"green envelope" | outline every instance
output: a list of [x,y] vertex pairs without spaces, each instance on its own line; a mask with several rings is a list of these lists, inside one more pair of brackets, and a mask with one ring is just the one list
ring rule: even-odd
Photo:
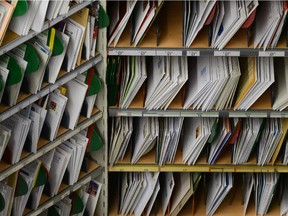
[[26,194],[27,194],[28,190],[28,185],[24,178],[19,174],[18,176],[16,188],[15,193],[15,197],[22,196]]
[[76,192],[74,192],[72,196],[73,196],[72,205],[71,214],[74,215],[72,214],[77,214],[81,213],[84,209],[84,205],[82,200],[78,193]]
[[52,55],[53,56],[57,56],[62,54],[64,50],[64,46],[62,42],[58,36],[56,35],[55,35],[53,48]]
[[[91,96],[96,94],[100,92],[101,90],[101,81],[99,77],[96,73],[93,73],[92,80],[88,90],[88,95],[86,96]],[[89,73],[91,73],[90,71],[86,74],[86,78],[85,83],[87,84],[89,77]]]
[[92,135],[89,141],[89,145],[87,147],[87,152],[93,152],[98,150],[102,148],[104,144],[103,145],[103,141],[101,137],[98,132],[98,131],[94,130],[96,129],[92,127],[89,127],[88,132],[89,135],[89,130],[93,130],[92,133]]
[[43,164],[41,164],[37,178],[36,182],[34,187],[37,187],[45,185],[48,179],[48,171]]
[[207,142],[208,143],[212,143],[219,134],[220,130],[219,132],[220,129],[219,124],[219,120],[218,118],[214,121],[211,131],[211,133]]
[[1,56],[0,57],[0,61],[7,62],[8,62],[7,67],[8,71],[9,69],[9,74],[6,83],[7,86],[11,86],[16,84],[22,81],[23,76],[21,70],[20,66],[16,60],[12,57],[7,56],[9,55],[3,55]]
[[13,14],[13,17],[22,16],[28,11],[28,4],[26,0],[19,0],[17,3],[16,7]]
[[4,82],[2,76],[0,74],[0,92],[2,92],[4,88]]
[[64,50],[64,46],[62,42],[58,36],[57,36],[55,28],[51,28],[41,33],[47,35],[47,40],[46,45],[49,47],[50,42],[51,38],[52,34],[53,36],[52,30],[55,34],[54,35],[53,41],[54,39],[53,45],[52,56],[57,56],[62,54]]
[[4,210],[6,203],[5,204],[5,199],[0,192],[0,212]]
[[28,62],[25,73],[28,74],[34,73],[34,72],[38,71],[38,70],[40,66],[40,58],[37,53],[34,47],[30,44],[26,43],[25,45],[26,47],[26,51],[24,56],[24,60]]
[[60,216],[59,212],[58,212],[54,206],[51,206],[48,210],[48,214],[46,215],[51,216]]
[[110,58],[108,63],[106,75],[106,82],[108,90],[108,106],[112,106],[116,105],[117,101],[118,91],[118,72],[120,61],[120,59],[118,58]]
[[109,26],[110,22],[108,14],[106,12],[102,6],[100,4],[99,11],[99,28],[104,28]]

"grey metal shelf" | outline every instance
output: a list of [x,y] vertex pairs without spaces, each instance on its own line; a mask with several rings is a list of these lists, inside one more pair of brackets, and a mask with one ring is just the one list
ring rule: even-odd
[[20,36],[12,41],[0,47],[0,55],[2,55],[16,47],[25,42],[29,40],[43,31],[51,27],[70,16],[76,12],[87,6],[97,0],[84,0],[83,2],[72,7],[70,9],[66,14],[59,16],[56,18],[50,21],[46,21],[43,26],[41,32],[36,32],[32,30],[29,31],[28,35],[22,36]]
[[261,49],[254,49],[250,48],[244,49],[243,48],[239,49],[228,49],[218,50],[210,48],[193,49],[187,48],[147,48],[135,47],[137,48],[129,47],[116,47],[114,48],[107,48],[108,56],[237,56],[249,56],[272,57],[281,57],[288,56],[288,52],[287,49],[268,49],[265,51]]
[[248,117],[255,118],[288,118],[288,111],[283,111],[261,110],[236,111],[231,110],[211,111],[187,110],[181,110],[177,109],[173,110],[172,109],[166,110],[151,110],[151,111],[143,109],[139,109],[135,108],[131,109],[109,108],[109,117],[120,116],[145,117],[229,117],[250,118]]
[[84,63],[78,67],[74,70],[66,74],[55,82],[54,84],[50,84],[42,89],[36,94],[30,96],[18,103],[16,105],[9,108],[0,114],[0,122],[6,119],[14,114],[18,112],[22,109],[33,103],[42,97],[48,94],[56,89],[60,86],[64,84],[73,79],[80,74],[84,73],[87,70],[95,65],[102,60],[102,56],[101,55],[97,55]]
[[36,210],[33,210],[27,214],[25,215],[30,216],[34,216],[38,215],[46,210],[72,193],[82,187],[86,184],[91,180],[97,177],[101,174],[102,170],[101,167],[98,167],[98,168],[82,178],[76,183],[73,185],[68,187],[55,196],[51,198],[38,207]]
[[32,153],[26,157],[15,164],[11,165],[11,166],[0,173],[0,181],[1,181],[22,168],[26,165],[30,163],[43,155],[49,151],[55,148],[63,142],[67,140],[78,133],[92,124],[101,118],[102,118],[102,112],[98,111],[97,113],[92,116],[88,119],[85,120],[76,126],[74,130],[69,130],[65,133],[62,135],[58,137],[53,141],[47,144],[41,148],[34,154]]

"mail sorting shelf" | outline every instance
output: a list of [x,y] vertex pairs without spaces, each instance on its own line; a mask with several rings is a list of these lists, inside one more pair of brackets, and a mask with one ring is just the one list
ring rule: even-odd
[[[40,33],[40,32],[36,32],[32,30],[30,30],[28,35],[22,36],[20,36],[11,31],[8,30],[5,35],[1,46],[0,47],[0,55],[2,55],[16,47],[25,42],[29,40],[35,36]],[[95,1],[96,0],[86,0],[81,3],[77,4],[70,8],[68,12],[66,14],[58,16],[58,17],[50,21],[46,21],[43,26],[41,32],[49,28],[60,22],[73,14],[78,11]]]
[[[276,49],[269,49],[265,51],[253,48],[253,43],[247,47],[248,40],[244,37],[248,34],[245,30],[240,30],[223,50],[216,50],[208,46],[208,28],[204,28],[199,34],[192,46],[188,48],[182,47],[182,25],[178,25],[182,22],[182,17],[176,14],[181,10],[175,10],[166,17],[167,26],[161,26],[164,33],[160,35],[159,42],[156,46],[156,36],[148,31],[146,36],[137,48],[130,45],[130,39],[129,28],[125,28],[124,32],[116,46],[107,48],[108,55],[113,56],[258,56],[281,57],[288,56],[287,49],[284,36],[281,38]],[[108,167],[110,174],[116,174],[114,172],[188,172],[288,172],[287,166],[281,165],[278,162],[274,165],[257,166],[253,161],[249,163],[241,165],[235,165],[231,164],[230,160],[222,164],[218,162],[214,165],[210,165],[206,163],[205,159],[195,165],[189,166],[182,163],[182,157],[180,157],[180,163],[176,163],[160,166],[156,164],[155,149],[142,157],[137,164],[131,166],[130,161],[129,152],[125,159],[117,163],[112,167]],[[213,110],[206,112],[195,110],[183,110],[180,102],[178,107],[170,107],[166,110],[153,110],[149,111],[143,108],[144,97],[141,97],[140,103],[132,103],[128,109],[123,109],[116,107],[109,107],[109,116],[130,116],[135,117],[140,116],[153,117],[151,116],[168,117],[202,117],[266,117],[281,118],[288,117],[288,112],[284,111],[280,112],[272,110],[271,105],[267,104],[259,103],[262,107],[253,107],[246,112],[242,111],[226,110],[217,111]],[[238,208],[224,201],[221,205],[225,211],[224,212],[218,211],[216,215],[238,215]],[[193,215],[192,207],[197,206],[192,201],[185,204],[184,211],[180,211],[179,215]],[[118,215],[117,208],[118,200],[111,202],[110,199],[109,215]],[[205,206],[201,204],[201,210],[195,211],[195,215],[206,215],[205,210]],[[242,197],[237,195],[237,206],[242,208]],[[255,209],[249,207],[249,215],[255,215]],[[271,215],[279,215],[279,211],[276,213]],[[114,184],[109,184],[112,188]],[[241,189],[239,186],[236,190]]]
[[288,166],[282,164],[281,159],[281,154],[279,154],[274,164],[271,163],[263,166],[257,165],[256,158],[255,154],[251,156],[247,163],[243,164],[232,164],[232,153],[228,149],[220,155],[215,164],[208,164],[207,161],[206,151],[203,150],[195,165],[191,165],[183,164],[182,159],[182,150],[179,144],[176,154],[174,162],[170,164],[166,164],[162,166],[159,166],[156,161],[156,149],[154,148],[146,154],[142,156],[136,164],[130,164],[131,152],[130,148],[127,150],[125,156],[122,161],[119,161],[112,166],[109,166],[109,172],[242,172],[275,172],[288,173]]
[[245,49],[231,49],[217,50],[209,48],[189,49],[191,48],[142,48],[116,47],[114,48],[108,48],[108,55],[111,56],[196,56],[233,56],[238,57],[243,56],[248,56],[271,57],[288,57],[288,52],[277,49],[269,49],[265,51],[256,49],[249,48]]
[[86,117],[80,116],[78,125],[76,126],[74,130],[64,129],[66,128],[60,127],[59,129],[57,138],[53,141],[49,141],[41,137],[38,143],[38,146],[37,153],[30,153],[23,151],[21,157],[20,161],[12,165],[7,163],[3,161],[0,161],[0,181],[8,177],[8,176],[24,167],[26,165],[37,159],[49,151],[55,148],[65,141],[67,140],[81,131],[89,126],[94,123],[101,118],[102,118],[102,112],[100,111],[96,108],[94,108],[93,112],[91,117],[87,119]]
[[[112,45],[107,48],[108,55],[125,56],[130,55],[165,56],[221,56],[271,56],[275,57],[288,56],[286,41],[286,34],[282,35],[275,49],[268,49],[265,51],[262,49],[254,49],[253,38],[250,38],[251,42],[248,43],[248,29],[240,29],[228,43],[223,50],[219,50],[211,48],[208,43],[209,27],[205,25],[203,28],[198,34],[192,45],[188,48],[183,47],[182,40],[183,34],[182,23],[183,19],[182,14],[182,1],[175,1],[166,5],[166,14],[162,18],[166,21],[161,23],[159,32],[162,32],[157,39],[156,32],[154,32],[155,28],[150,28],[141,43],[136,47],[130,44],[130,29],[128,25],[126,27],[118,42],[115,47]],[[164,9],[165,3],[160,11]],[[158,16],[162,16],[159,13]]]
[[24,211],[24,215],[30,216],[34,216],[38,215],[43,212],[50,207],[63,199],[68,196],[75,191],[82,187],[86,184],[91,180],[96,178],[101,174],[102,170],[97,163],[92,160],[88,161],[88,171],[87,173],[83,172],[80,173],[79,180],[75,184],[70,186],[63,183],[60,186],[59,191],[57,195],[51,198],[44,194],[42,194],[39,207],[35,210],[29,209],[26,208]]
[[[234,181],[233,189],[229,193],[222,202],[213,215],[217,216],[221,216],[225,215],[226,216],[230,215],[237,216],[247,215],[251,216],[255,216],[256,214],[255,202],[250,198],[249,204],[245,215],[244,212],[243,196],[244,198],[242,183]],[[178,214],[179,216],[206,215],[205,195],[203,185],[203,177],[200,181],[199,185],[196,190],[193,194],[186,202],[182,200],[180,203],[181,210]],[[115,216],[119,215],[118,210],[119,198],[118,193],[113,192],[118,190],[116,186],[115,186],[110,194],[109,199],[109,215]],[[267,215],[280,216],[280,206],[277,199],[271,202]],[[162,216],[163,212],[161,202],[158,202],[158,208],[155,208],[155,211],[150,215],[158,216]],[[235,175],[235,180],[239,180],[239,178],[237,179]],[[116,177],[113,175],[113,180]],[[173,192],[172,195],[173,198]]]
[[19,95],[17,104],[11,107],[1,104],[0,107],[0,122],[6,119],[14,114],[18,112],[22,109],[33,103],[42,97],[48,94],[56,89],[60,86],[68,82],[73,79],[80,74],[84,73],[86,71],[98,63],[102,60],[102,55],[98,54],[94,57],[93,57],[86,61],[82,60],[82,64],[74,70],[68,73],[64,71],[60,70],[59,76],[56,82],[53,84],[44,83],[42,88],[38,93],[33,95],[21,92]]
[[145,100],[145,92],[143,86],[137,94],[130,105],[128,109],[122,109],[116,106],[109,107],[109,116],[117,116],[150,117],[154,117],[152,116],[159,117],[235,117],[244,118],[248,117],[265,118],[269,117],[274,118],[288,118],[288,110],[280,111],[276,111],[272,110],[272,100],[271,87],[252,105],[250,109],[246,111],[238,110],[213,110],[205,111],[189,109],[185,110],[183,108],[183,92],[181,90],[169,106],[167,110],[147,110],[144,108]]

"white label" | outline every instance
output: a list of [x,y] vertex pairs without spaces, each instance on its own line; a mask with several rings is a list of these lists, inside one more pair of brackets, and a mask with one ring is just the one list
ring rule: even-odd
[[202,117],[202,112],[196,112],[193,111],[189,112],[181,112],[181,117]]
[[214,56],[237,56],[235,57],[240,56],[240,51],[214,51]]
[[267,113],[265,112],[260,112],[256,111],[258,112],[251,112],[250,116],[252,117],[265,118],[267,117]]
[[217,112],[203,112],[202,115],[202,117],[219,117],[219,113]]
[[125,55],[125,51],[123,50],[108,50],[108,55],[116,55],[120,56]]
[[154,51],[154,54],[153,53],[153,51],[152,50],[148,51],[148,50],[143,51],[145,50],[140,51],[142,50],[136,50],[130,49],[132,50],[126,49],[128,50],[122,50],[118,49],[116,50],[108,50],[108,55],[125,56],[138,56],[142,55],[145,56],[143,55],[155,55],[156,51]]
[[259,51],[259,56],[262,57],[283,57],[285,56],[285,52],[283,51]]
[[156,55],[156,51],[154,50],[139,50],[136,55],[141,56],[155,56]]
[[141,117],[142,116],[142,112],[131,112],[131,116],[136,117]]
[[287,114],[279,112],[271,112],[270,117],[273,118],[287,118],[288,116]]
[[232,112],[229,112],[229,117],[231,118],[236,117],[243,118],[250,117],[249,113],[242,112],[236,111]]
[[182,56],[182,51],[176,50],[157,50],[157,56]]
[[187,51],[187,56],[200,56],[200,51]]
[[175,112],[171,111],[173,112],[170,112],[166,110],[160,114],[163,116],[168,117],[180,117],[181,115],[181,113],[176,111]]

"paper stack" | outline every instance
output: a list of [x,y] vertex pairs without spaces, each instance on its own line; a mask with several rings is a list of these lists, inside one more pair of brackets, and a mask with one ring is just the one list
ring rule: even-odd
[[275,73],[275,84],[273,87],[274,91],[273,110],[281,111],[285,109],[288,105],[288,62],[287,58],[276,58],[274,59]]
[[193,42],[201,29],[202,29],[206,21],[213,10],[216,4],[216,0],[210,0],[208,1],[185,1],[184,4],[184,8],[186,8],[186,10],[184,10],[184,16],[183,35],[184,43],[185,47],[190,47]]
[[255,145],[257,145],[258,144],[261,132],[260,130],[262,125],[263,119],[255,118],[246,118],[248,119],[243,119],[243,122],[241,131],[239,136],[234,146],[233,153],[233,163],[235,164],[239,164],[247,162]]
[[233,186],[233,184],[232,173],[211,173],[211,178],[209,182],[207,190],[206,207],[206,214],[210,216],[214,214],[221,203],[227,195]]
[[109,151],[109,163],[111,167],[115,163],[116,163],[124,158],[128,144],[129,144],[133,129],[133,119],[130,117],[115,117],[117,118],[112,118],[111,135]]
[[49,176],[50,174],[50,177],[44,188],[44,192],[51,197],[55,196],[58,192],[61,183],[66,169],[69,163],[70,157],[71,159],[71,154],[60,147],[56,147],[53,157],[52,161]]
[[[13,204],[13,210],[12,208],[13,215],[22,215],[23,213],[29,197],[32,190],[35,185],[39,171],[41,163],[38,159],[23,167],[20,171],[18,175],[18,178],[15,198]],[[24,190],[26,189],[27,191]]]
[[[287,1],[285,4],[286,9],[285,7],[284,9],[284,1],[278,1],[275,5],[275,2],[271,1],[264,1],[266,2],[261,2],[257,11],[257,15],[255,21],[254,47],[254,48],[258,48],[263,47],[265,51],[269,46],[272,42],[272,47],[276,46],[281,34],[283,25],[284,25],[287,8]],[[262,17],[265,16],[265,19]]]
[[184,136],[182,142],[183,149],[182,150],[182,158],[183,162],[189,164],[189,165],[194,164],[195,164],[210,135],[211,134],[211,130],[213,123],[213,119],[207,118],[187,118],[184,120],[183,127],[183,132]]
[[[209,110],[213,108],[219,97],[219,101],[217,105],[217,108],[229,105],[233,99],[235,91],[235,87],[237,84],[240,74],[237,63],[237,59],[232,62],[232,59],[228,59],[223,57],[200,57],[198,58],[192,58],[189,69],[189,78],[186,87],[184,106],[183,105],[184,109],[188,109],[191,105],[193,109]],[[224,92],[224,90],[231,90],[229,94],[228,92]]]
[[166,163],[173,163],[177,150],[181,134],[182,127],[184,118],[159,118],[159,136],[157,137],[158,157],[158,164],[161,166],[165,164]]
[[0,153],[0,158],[1,160],[4,153],[5,149],[9,142],[11,135],[11,131],[12,133],[11,129],[8,128],[1,124],[0,125],[0,140],[1,144]]
[[258,0],[244,1],[241,0],[237,1],[219,1],[219,8],[216,13],[216,16],[213,21],[213,31],[212,42],[211,44],[213,48],[223,49],[230,40],[237,32],[245,22],[256,9],[258,5]]
[[81,167],[85,153],[88,141],[89,140],[85,136],[80,133],[78,133],[67,141],[66,141],[59,146],[61,148],[70,154],[71,154],[71,157],[64,175],[63,179],[67,184],[72,185],[77,182],[81,169]]
[[232,128],[230,120],[227,118],[223,118],[219,120],[219,129],[220,129],[215,140],[213,140],[209,147],[209,151],[208,162],[210,164],[214,164],[217,158],[226,144],[230,138],[232,134]]
[[119,66],[119,70],[121,70],[122,77],[120,89],[120,93],[119,106],[122,108],[128,108],[133,99],[136,95],[139,90],[146,79],[147,77],[146,61],[145,57],[137,57],[133,56],[135,57],[128,57],[124,59],[121,62],[122,66]]
[[28,134],[31,122],[31,120],[27,118],[26,118],[20,114],[15,114],[2,122],[2,124],[10,130],[12,131],[10,139],[7,146],[5,150],[5,155],[6,159],[8,162],[13,164],[19,161],[24,145],[26,138]]
[[[43,184],[39,185],[34,185],[36,186],[32,189],[31,194],[28,201],[27,206],[31,207],[33,209],[37,209],[40,203],[40,202],[44,188],[45,185],[41,185]],[[49,176],[49,171],[50,173],[52,161],[54,157],[55,149],[52,149],[52,150],[48,152],[39,158],[40,162],[41,160],[41,165],[44,170],[46,171],[46,175]],[[43,173],[40,173],[44,176],[42,176],[39,178],[44,177],[45,179],[45,175],[43,175]],[[45,181],[43,183],[45,184],[47,180],[46,178]]]
[[125,215],[133,213],[138,216],[142,215],[144,209],[153,195],[156,186],[158,182],[159,173],[150,173],[147,172],[143,173],[124,173],[121,179],[120,188],[121,193],[119,198],[121,199],[119,203],[120,204],[119,209],[120,209],[119,213]]
[[234,110],[245,110],[249,109],[254,102],[270,87],[275,80],[274,73],[274,69],[273,58],[258,58],[250,57],[246,59],[241,59],[240,65],[241,69],[241,75],[239,83],[236,94],[236,101],[234,106]]
[[134,127],[135,135],[135,139],[133,143],[133,147],[132,154],[131,163],[134,164],[140,159],[140,157],[152,150],[155,144],[156,144],[156,140],[158,136],[159,132],[159,127],[158,118],[154,117],[145,117],[141,118],[136,118],[135,121]]
[[279,173],[257,173],[254,181],[255,183],[255,198],[256,214],[258,214],[262,215],[267,214],[268,210],[274,195],[275,195],[276,185],[278,181],[279,177]]
[[257,159],[257,164],[260,165],[268,164],[270,161],[273,155],[283,133],[282,123],[281,119],[275,119],[271,118],[266,120],[266,124],[261,135],[259,142],[258,152]]
[[187,57],[173,57],[155,56],[151,65],[151,69],[149,68],[150,73],[149,73],[147,81],[147,92],[145,102],[145,108],[149,110],[156,109],[167,109],[169,105],[176,96],[185,83],[188,79],[188,72]]
[[110,24],[108,29],[108,33],[109,37],[108,45],[109,47],[113,42],[115,47],[118,42],[118,41],[122,34],[128,22],[134,8],[137,2],[137,0],[129,0],[125,1],[108,2],[108,13],[111,20],[110,19]]
[[64,111],[67,103],[68,98],[61,94],[59,90],[57,88],[55,91],[49,94],[47,116],[46,116],[42,132],[42,136],[43,136],[51,141],[53,141],[55,138],[57,134]]
[[225,86],[219,96],[215,105],[215,109],[217,110],[230,109],[232,106],[232,102],[233,104],[234,97],[241,74],[239,62],[238,58],[234,57],[228,57],[226,63],[227,64],[229,77],[227,82]]
[[5,69],[9,71],[4,92],[3,95],[3,99],[2,101],[10,106],[12,106],[16,104],[20,90],[24,75],[27,66],[27,62],[23,60],[17,59],[14,58],[5,54],[1,56],[0,57],[0,66],[4,67]]
[[0,46],[5,35],[6,31],[8,27],[13,14],[13,12],[15,8],[15,1],[12,1],[11,4],[9,2],[5,1],[1,1],[0,4],[0,38]]
[[0,182],[0,193],[2,197],[5,201],[4,205],[5,205],[3,209],[0,213],[0,216],[4,216],[9,215],[8,210],[9,212],[9,205],[11,205],[10,203],[13,199],[13,188],[3,182]]

